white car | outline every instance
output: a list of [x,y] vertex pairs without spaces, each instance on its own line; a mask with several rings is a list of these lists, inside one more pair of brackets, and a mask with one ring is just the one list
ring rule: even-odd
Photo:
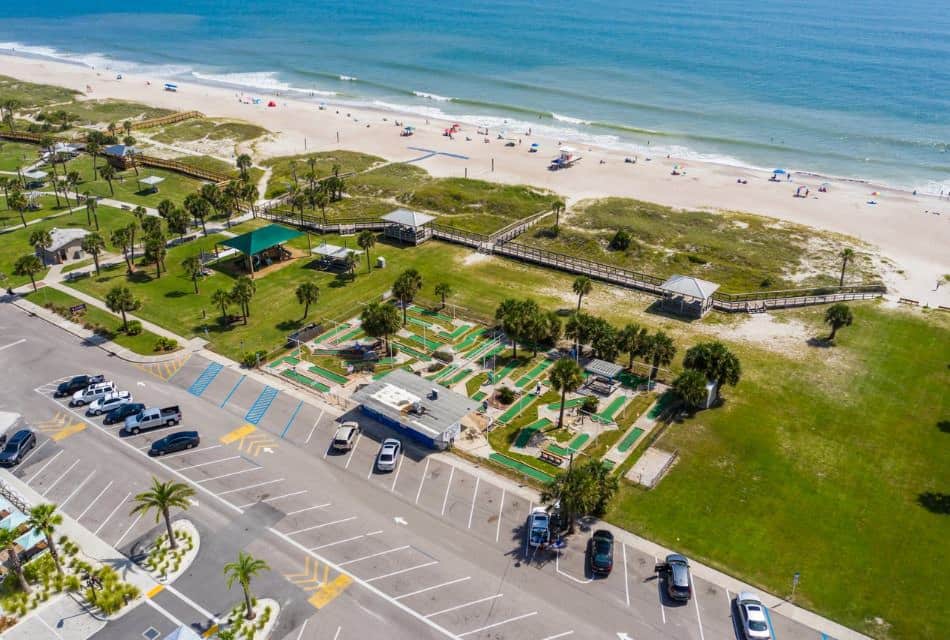
[[773,638],[770,620],[766,608],[757,594],[750,592],[741,592],[736,599],[743,635],[749,640],[767,640]]
[[87,409],[87,415],[94,416],[109,412],[109,411],[132,401],[132,397],[129,391],[119,391],[110,393],[99,399],[92,402]]
[[537,548],[547,545],[550,541],[550,515],[544,507],[534,507],[527,520],[526,531],[527,544],[533,548]]
[[69,403],[70,406],[82,406],[93,402],[102,398],[111,393],[115,393],[116,389],[114,382],[104,382],[91,385],[83,390],[74,393]]
[[376,462],[376,466],[379,471],[392,471],[395,469],[399,455],[401,451],[401,442],[393,438],[386,438],[383,442],[377,455]]

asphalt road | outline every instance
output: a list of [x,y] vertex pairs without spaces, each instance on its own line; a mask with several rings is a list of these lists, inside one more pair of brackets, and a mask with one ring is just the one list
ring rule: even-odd
[[[39,445],[13,473],[124,553],[135,556],[155,533],[155,520],[130,516],[130,497],[146,488],[153,476],[189,483],[199,492],[188,516],[201,531],[201,552],[189,571],[151,601],[98,633],[102,639],[139,637],[151,627],[164,635],[181,622],[203,631],[241,599],[239,590],[227,591],[221,567],[244,549],[266,560],[272,569],[252,584],[256,595],[275,598],[283,605],[273,637],[294,640],[386,637],[419,640],[434,638],[554,640],[560,638],[735,640],[731,592],[697,579],[692,601],[680,607],[665,600],[653,570],[655,559],[624,543],[616,546],[613,571],[607,579],[592,580],[585,574],[584,551],[588,531],[579,531],[561,554],[530,554],[524,547],[523,525],[532,504],[509,484],[455,459],[408,446],[394,473],[376,473],[372,467],[380,441],[392,433],[357,414],[364,431],[352,452],[335,456],[328,448],[339,410],[271,389],[237,369],[221,368],[198,355],[169,364],[135,367],[5,304],[0,307],[0,366],[10,374],[0,389],[0,408],[21,413],[38,431]],[[129,438],[51,397],[56,381],[81,372],[101,372],[146,405],[180,405],[185,418],[181,428],[198,429],[203,441],[195,450],[152,459],[145,455],[150,443],[170,431],[163,429]],[[772,612],[776,638],[817,638],[820,633]]]

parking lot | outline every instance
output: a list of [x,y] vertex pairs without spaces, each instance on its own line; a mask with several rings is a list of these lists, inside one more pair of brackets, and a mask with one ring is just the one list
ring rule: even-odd
[[[122,363],[110,363],[109,376],[148,405],[180,404],[186,417],[182,427],[199,429],[203,441],[198,448],[150,460],[144,453],[167,429],[120,438],[118,425],[107,427],[50,397],[57,377],[40,382],[33,391],[43,398],[30,412],[41,442],[14,472],[81,523],[124,552],[156,525],[150,517],[129,516],[129,498],[146,488],[153,474],[186,482],[199,490],[196,503],[222,506],[209,514],[201,508],[207,530],[227,529],[231,517],[258,523],[263,534],[248,541],[246,549],[267,558],[274,572],[309,610],[281,628],[281,637],[299,639],[360,637],[372,630],[402,630],[391,637],[525,638],[538,639],[601,637],[735,639],[730,601],[736,595],[697,578],[692,601],[680,607],[664,600],[653,570],[656,559],[623,542],[615,545],[613,573],[606,579],[591,580],[585,572],[584,551],[588,532],[579,530],[562,552],[530,553],[524,543],[523,526],[533,504],[522,490],[467,463],[407,445],[392,472],[378,473],[373,468],[380,441],[393,433],[358,414],[363,430],[352,450],[338,455],[329,449],[339,410],[278,389],[236,370],[193,355],[171,375],[158,377]],[[815,638],[819,633],[772,612],[777,637]],[[208,617],[194,607],[170,604],[192,623]],[[112,466],[98,451],[123,451],[130,462]],[[372,610],[380,619],[358,613],[363,609]]]

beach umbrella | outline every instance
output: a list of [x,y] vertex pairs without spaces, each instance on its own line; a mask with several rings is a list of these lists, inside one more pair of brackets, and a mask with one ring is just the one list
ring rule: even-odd
[[880,195],[878,191],[875,191],[870,194],[873,196],[878,196]]
[[781,168],[776,168],[778,169],[774,169],[773,172],[775,174],[785,174],[786,172],[787,171]]

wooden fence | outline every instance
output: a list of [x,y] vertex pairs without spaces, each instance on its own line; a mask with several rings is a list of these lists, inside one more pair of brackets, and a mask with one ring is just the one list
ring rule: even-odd
[[204,114],[198,111],[192,111],[178,112],[164,116],[136,121],[131,121],[131,126],[133,130],[138,129],[143,129],[167,125],[190,119],[199,118],[205,118]]
[[[24,131],[18,131],[0,130],[0,138],[16,141],[39,144],[43,136],[48,134],[35,133]],[[58,142],[63,140],[56,138],[53,139]]]

